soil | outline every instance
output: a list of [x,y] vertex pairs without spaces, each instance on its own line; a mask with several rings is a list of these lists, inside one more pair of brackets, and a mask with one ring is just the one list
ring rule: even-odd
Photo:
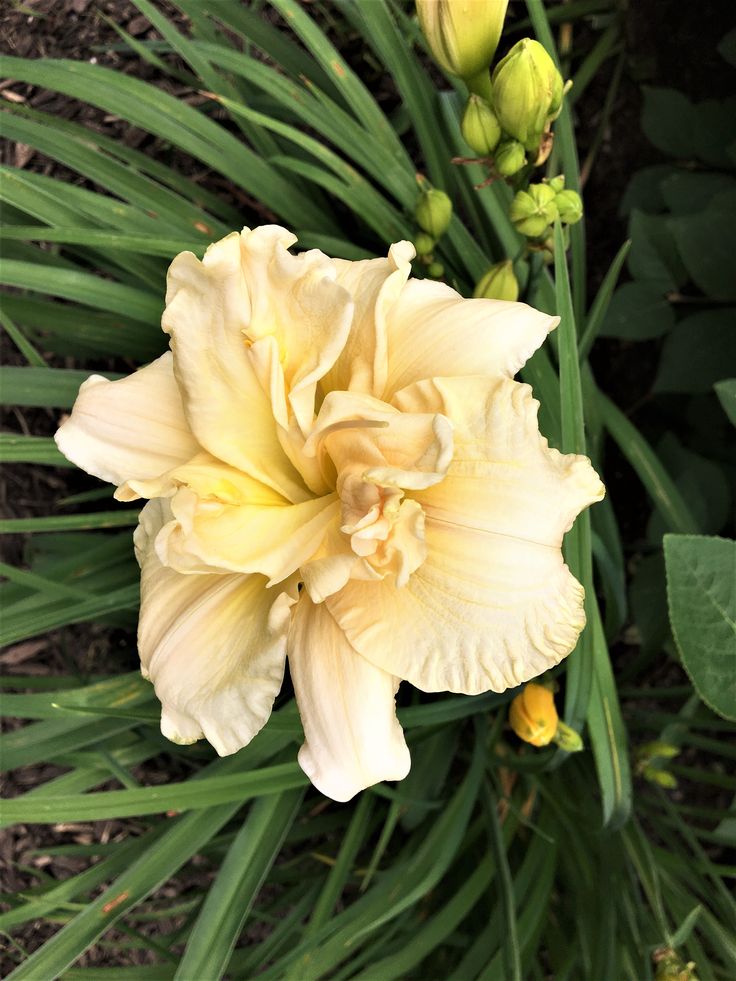
[[[630,4],[625,19],[626,64],[611,118],[585,192],[589,238],[589,297],[595,291],[627,232],[617,209],[626,184],[636,168],[662,159],[640,133],[641,84],[670,85],[700,99],[733,86],[733,70],[714,55],[715,46],[733,21],[731,0],[711,0],[704,6],[674,0],[645,0]],[[125,51],[111,21],[140,41],[157,40],[157,33],[129,0],[15,0],[0,7],[0,45],[4,53],[31,58],[57,57],[92,61],[158,84],[179,97],[195,101],[200,97]],[[0,665],[9,674],[60,674],[115,673],[136,667],[135,639],[127,633],[83,624],[17,646],[0,656]],[[26,889],[38,881],[22,867],[32,867],[60,880],[85,868],[87,859],[44,855],[44,848],[54,844],[102,842],[138,833],[135,820],[84,825],[22,826],[2,833],[0,859],[9,891]],[[658,356],[658,344],[635,345],[607,340],[597,343],[591,364],[600,383],[624,409],[645,406]],[[5,472],[0,483],[0,507],[13,518],[45,513],[64,487],[66,493],[90,489],[97,485],[83,474],[19,466]],[[154,138],[99,110],[57,94],[10,82],[0,82],[0,97],[42,108],[156,156],[162,149]],[[627,544],[632,548],[643,534],[642,516],[649,513],[648,502],[629,465],[612,450],[606,477]],[[586,158],[616,61],[612,58],[587,90],[577,109],[581,159]],[[84,185],[79,176],[24,145],[4,144],[0,152],[2,162]],[[56,412],[18,409],[5,414],[3,429],[49,436],[58,424]],[[131,948],[123,957],[100,943],[85,954],[78,966],[131,965],[147,963],[148,952]],[[205,888],[211,871],[195,863],[160,892],[171,902],[194,886]],[[55,775],[52,767],[32,767],[15,774],[4,794],[17,795]],[[229,190],[188,157],[167,151],[167,160],[224,196]],[[28,953],[43,943],[57,928],[53,924],[33,923],[14,937]],[[147,784],[171,779],[171,758],[162,755],[134,773]],[[256,203],[233,195],[246,220],[263,220]],[[574,39],[574,53],[585,52],[595,37],[583,27]],[[3,560],[20,561],[23,544],[20,536],[13,536]],[[3,333],[4,363],[24,363]],[[186,29],[186,19],[164,0],[155,4]],[[671,684],[682,683],[677,669],[670,670]]]

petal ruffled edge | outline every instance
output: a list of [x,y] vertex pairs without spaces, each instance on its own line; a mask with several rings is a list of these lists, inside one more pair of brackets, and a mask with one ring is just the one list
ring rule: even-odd
[[205,736],[220,755],[229,755],[247,745],[268,720],[283,679],[288,629],[296,589],[267,590],[265,577],[224,574],[183,575],[162,565],[154,548],[155,538],[171,518],[169,502],[158,498],[144,507],[135,536],[136,553],[141,567],[141,608],[138,635],[142,674],[151,680],[162,705],[161,732],[174,742],[187,744]]

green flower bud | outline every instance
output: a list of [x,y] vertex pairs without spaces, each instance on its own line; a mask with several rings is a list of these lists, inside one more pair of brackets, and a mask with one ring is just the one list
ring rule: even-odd
[[561,221],[566,224],[575,224],[582,218],[583,212],[583,207],[582,200],[579,194],[572,190],[561,190],[555,197],[555,202]]
[[444,267],[441,263],[437,262],[432,262],[429,266],[427,270],[429,277],[436,279],[441,278],[444,274]]
[[416,0],[416,8],[420,26],[435,59],[446,72],[463,78],[473,90],[480,89],[481,94],[487,95],[490,87],[488,69],[493,59],[503,26],[508,0]]
[[417,222],[422,230],[432,236],[435,240],[439,239],[449,226],[452,216],[452,202],[445,192],[435,189],[431,189],[422,192],[415,210],[415,217]]
[[565,184],[565,177],[561,174],[547,181],[549,187],[557,194],[564,190]]
[[462,135],[473,151],[480,156],[486,157],[492,154],[499,142],[501,135],[501,129],[497,118],[488,102],[478,95],[471,94],[462,117],[461,126]]
[[681,751],[679,747],[661,740],[654,740],[641,746],[638,751],[638,755],[642,758],[649,760],[656,757],[663,759],[671,759],[679,755]]
[[508,139],[501,142],[494,157],[494,165],[497,172],[504,177],[510,177],[517,173],[526,163],[527,159],[523,145],[516,140]]
[[506,260],[493,265],[489,269],[478,282],[472,295],[476,298],[484,298],[511,301],[517,301],[519,294],[519,285],[513,270],[513,264],[511,260]]
[[554,191],[548,185],[540,184],[534,184],[529,187],[528,191],[518,191],[513,200],[510,209],[510,219],[519,232],[529,238],[542,238],[549,227],[558,217]]
[[678,785],[678,781],[674,775],[668,771],[649,766],[643,769],[642,774],[647,781],[667,789],[676,789]]
[[560,106],[564,88],[562,79],[553,61],[539,42],[526,38],[517,43],[495,68],[492,79],[493,105],[503,130],[518,140],[531,152],[538,147],[548,119]]
[[584,750],[584,745],[581,737],[579,733],[561,721],[558,724],[553,740],[560,748],[569,753],[578,752]]
[[431,254],[436,246],[436,242],[431,236],[424,232],[419,232],[414,240],[414,245],[418,256],[425,256]]

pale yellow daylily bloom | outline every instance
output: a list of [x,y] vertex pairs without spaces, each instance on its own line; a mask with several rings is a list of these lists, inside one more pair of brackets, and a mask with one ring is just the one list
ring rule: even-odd
[[578,513],[604,493],[587,458],[559,454],[539,435],[531,389],[511,379],[556,325],[555,319],[518,303],[462,298],[446,285],[410,279],[411,245],[394,244],[386,258],[353,262],[331,259],[315,250],[293,256],[294,236],[276,225],[235,233],[210,247],[202,261],[185,252],[170,267],[164,323],[172,351],[124,380],[89,379],[55,438],[68,459],[116,486],[119,500],[147,499],[134,540],[142,575],[139,644],[142,668],[162,703],[162,732],[182,744],[205,736],[221,755],[238,751],[265,725],[282,680],[287,655],[306,737],[298,759],[315,786],[340,801],[377,781],[401,779],[409,771],[409,753],[395,712],[395,695],[402,679],[425,691],[504,691],[546,671],[572,651],[584,623],[582,588],[562,562],[560,543]]

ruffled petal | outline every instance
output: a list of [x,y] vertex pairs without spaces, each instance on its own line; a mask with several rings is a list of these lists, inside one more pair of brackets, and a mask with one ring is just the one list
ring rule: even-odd
[[563,563],[560,547],[563,535],[581,509],[604,496],[603,486],[586,458],[551,451],[536,429],[536,407],[529,388],[506,379],[438,379],[415,386],[396,400],[445,412],[455,425],[455,454],[444,481],[412,495],[424,510],[427,557],[402,590],[387,582],[363,583],[352,580],[325,602],[355,649],[378,666],[427,691],[451,690],[470,694],[516,686],[552,667],[572,650],[585,623],[582,588]]
[[411,272],[411,262],[416,252],[411,242],[399,242],[391,246],[386,258],[357,261],[334,260],[337,271],[337,282],[349,292],[355,302],[355,311],[349,337],[336,363],[323,380],[322,387],[325,392],[331,391],[348,390],[379,396],[385,388],[388,367],[386,340],[386,316],[404,287]]
[[444,480],[414,495],[429,516],[496,534],[558,548],[580,510],[603,498],[606,491],[587,457],[561,453],[549,446],[537,427],[538,404],[530,386],[507,379],[494,380],[477,376],[462,379],[439,378],[412,386],[396,395],[395,404],[405,410],[440,411],[453,421],[455,453]]
[[269,396],[262,386],[249,353],[249,341],[245,336],[251,321],[251,299],[243,270],[240,234],[234,233],[209,247],[201,263],[191,252],[180,253],[169,268],[165,311],[162,320],[163,329],[171,335],[175,372],[182,394],[187,419],[201,446],[218,458],[269,485],[291,501],[303,501],[310,495],[281,447]]
[[331,392],[326,396],[304,450],[305,455],[327,454],[337,473],[337,486],[340,491],[342,481],[347,473],[358,473],[363,481],[380,485],[415,489],[432,485],[443,479],[453,454],[453,426],[443,414],[431,412],[404,412],[371,396],[350,392]]
[[141,567],[141,609],[138,637],[142,671],[152,682],[162,706],[161,731],[171,741],[187,744],[204,736],[221,755],[229,755],[246,745],[267,722],[283,677],[290,610],[295,598],[287,591],[266,590],[266,578],[258,575],[183,575],[161,565],[152,543],[170,517],[169,504],[164,500],[153,500],[143,509],[135,538],[136,550]]
[[194,456],[200,450],[186,420],[178,387],[174,377],[172,355],[166,352],[162,357],[126,378],[114,381],[94,374],[83,383],[71,414],[62,424],[55,436],[58,447],[67,458],[90,474],[118,485],[132,479],[146,480],[157,477]]
[[336,263],[318,250],[311,250],[294,256],[287,249],[296,241],[295,237],[278,226],[263,226],[252,231],[244,230],[242,237],[243,271],[251,303],[250,317],[246,335],[252,345],[251,354],[265,390],[269,392],[277,422],[288,429],[290,408],[300,429],[306,434],[314,418],[316,384],[332,367],[346,343],[353,315],[353,303],[350,293],[336,282]]
[[420,380],[440,376],[488,375],[494,377],[514,375],[541,345],[549,332],[557,326],[559,319],[540,312],[522,303],[485,299],[466,299],[446,285],[425,280],[410,280],[390,310],[387,320],[388,374],[384,391],[375,393],[387,400],[398,390]]
[[157,547],[163,562],[182,572],[202,572],[213,568],[242,573],[259,573],[269,578],[269,585],[283,581],[317,551],[330,525],[338,520],[340,512],[339,502],[335,494],[293,505],[273,504],[228,504],[218,500],[203,500],[188,487],[181,487],[170,501],[174,522],[158,540]]
[[410,755],[395,713],[395,696],[400,680],[375,667],[355,652],[337,626],[324,605],[315,606],[306,595],[302,595],[295,611],[288,643],[290,671],[306,738],[298,756],[300,765],[311,781],[322,793],[336,801],[347,801],[362,789],[382,781],[404,779],[410,768]]

